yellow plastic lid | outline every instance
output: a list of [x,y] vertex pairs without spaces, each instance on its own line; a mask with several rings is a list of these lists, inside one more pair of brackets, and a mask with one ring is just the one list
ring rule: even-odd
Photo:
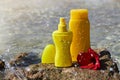
[[42,63],[54,63],[55,53],[56,53],[55,50],[55,46],[52,44],[48,44],[44,49],[42,55]]
[[70,11],[70,15],[71,19],[88,19],[88,10],[86,9],[73,9]]

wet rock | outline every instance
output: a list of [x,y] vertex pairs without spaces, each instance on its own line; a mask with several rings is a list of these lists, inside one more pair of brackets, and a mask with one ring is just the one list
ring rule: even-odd
[[43,72],[41,71],[35,70],[37,71],[30,71],[26,72],[27,79],[30,80],[42,80],[43,76]]
[[112,66],[111,66],[114,70],[115,72],[119,73],[119,70],[117,65],[114,61]]
[[111,59],[111,55],[109,51],[107,50],[103,50],[99,52],[100,56],[100,57],[101,70],[109,70],[111,66],[112,64],[113,66],[113,60]]
[[5,68],[5,62],[0,59],[0,70],[6,69]]
[[105,50],[104,50],[100,52],[100,57],[104,57],[103,56],[110,59],[111,57],[111,55],[109,51]]
[[[116,64],[111,60],[113,59],[108,58],[109,54],[106,54],[100,57],[101,66],[101,69],[100,70],[96,70],[82,69],[78,67],[80,66],[76,64],[78,63],[73,63],[73,66],[68,68],[58,68],[53,65],[55,64],[43,64],[41,63],[37,64],[33,64],[23,69],[19,68],[14,71],[18,71],[18,72],[22,73],[22,77],[19,73],[19,77],[22,79],[20,80],[94,80],[92,79],[97,80],[120,80],[120,74],[118,74],[117,64]],[[12,72],[9,72],[6,74],[7,78],[5,79],[9,80],[13,80],[14,79],[18,80],[20,79],[14,74],[16,73],[12,74],[10,73]],[[100,52],[102,51],[98,52],[98,55]],[[11,76],[8,76],[9,75]]]
[[3,80],[27,80],[27,78],[25,76],[25,70],[23,68],[19,68],[17,67],[11,70],[12,69],[6,69],[5,74],[5,78],[4,76]]
[[10,61],[10,65],[12,66],[16,64],[18,65],[23,59],[24,57],[28,55],[28,53],[20,53],[20,54],[16,56],[14,60]]
[[108,76],[113,76],[114,75],[114,71],[112,67],[108,70],[110,70],[108,74]]
[[37,54],[30,52],[32,53],[20,53],[20,54],[16,56],[14,60],[10,61],[10,65],[13,66],[18,66],[22,67],[31,65],[32,64],[36,64],[40,62],[40,59]]

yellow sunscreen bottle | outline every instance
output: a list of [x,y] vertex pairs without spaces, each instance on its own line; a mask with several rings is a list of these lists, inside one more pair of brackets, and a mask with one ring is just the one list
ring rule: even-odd
[[55,46],[52,44],[48,44],[44,49],[42,54],[41,61],[43,63],[54,63],[55,53]]
[[64,18],[60,18],[60,22],[58,26],[58,30],[54,31],[52,35],[53,36],[53,40],[55,45],[56,50],[55,61],[55,66],[58,67],[68,67],[72,65],[72,61],[70,51],[70,47],[72,39],[72,32],[71,31],[67,31],[66,26],[65,19]]
[[71,9],[70,15],[69,28],[73,33],[73,37],[70,49],[72,58],[72,61],[77,61],[77,57],[78,53],[83,52],[87,52],[87,51],[90,47],[90,24],[88,18],[88,10],[86,9],[73,9],[72,11]]

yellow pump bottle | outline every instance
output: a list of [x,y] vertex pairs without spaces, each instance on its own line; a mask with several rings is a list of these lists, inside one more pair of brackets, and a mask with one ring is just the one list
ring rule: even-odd
[[90,24],[88,18],[88,10],[86,9],[73,9],[72,11],[71,9],[70,15],[69,28],[73,33],[73,37],[70,49],[72,58],[72,61],[77,61],[77,57],[78,53],[82,52],[86,52],[90,47]]
[[65,19],[64,18],[60,18],[60,22],[58,26],[58,30],[57,30],[52,33],[53,39],[55,46],[56,50],[55,61],[55,66],[58,67],[68,67],[72,65],[72,60],[70,52],[70,47],[72,39],[72,32],[71,31],[67,31],[66,26]]

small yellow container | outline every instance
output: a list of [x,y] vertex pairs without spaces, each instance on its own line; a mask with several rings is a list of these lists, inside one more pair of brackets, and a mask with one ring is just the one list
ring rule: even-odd
[[72,32],[71,31],[67,31],[66,26],[65,19],[64,18],[60,18],[60,22],[58,26],[58,30],[57,30],[52,33],[53,39],[55,46],[56,50],[55,61],[55,66],[58,67],[68,67],[72,65],[72,61],[70,51],[70,47],[72,39]]
[[48,44],[44,49],[42,54],[41,61],[43,63],[54,63],[55,53],[55,46],[52,44]]
[[73,9],[72,11],[71,9],[70,15],[69,28],[73,33],[73,37],[70,49],[72,58],[72,61],[77,61],[77,57],[78,53],[83,52],[87,52],[87,51],[90,47],[90,24],[88,18],[88,10],[86,9]]

